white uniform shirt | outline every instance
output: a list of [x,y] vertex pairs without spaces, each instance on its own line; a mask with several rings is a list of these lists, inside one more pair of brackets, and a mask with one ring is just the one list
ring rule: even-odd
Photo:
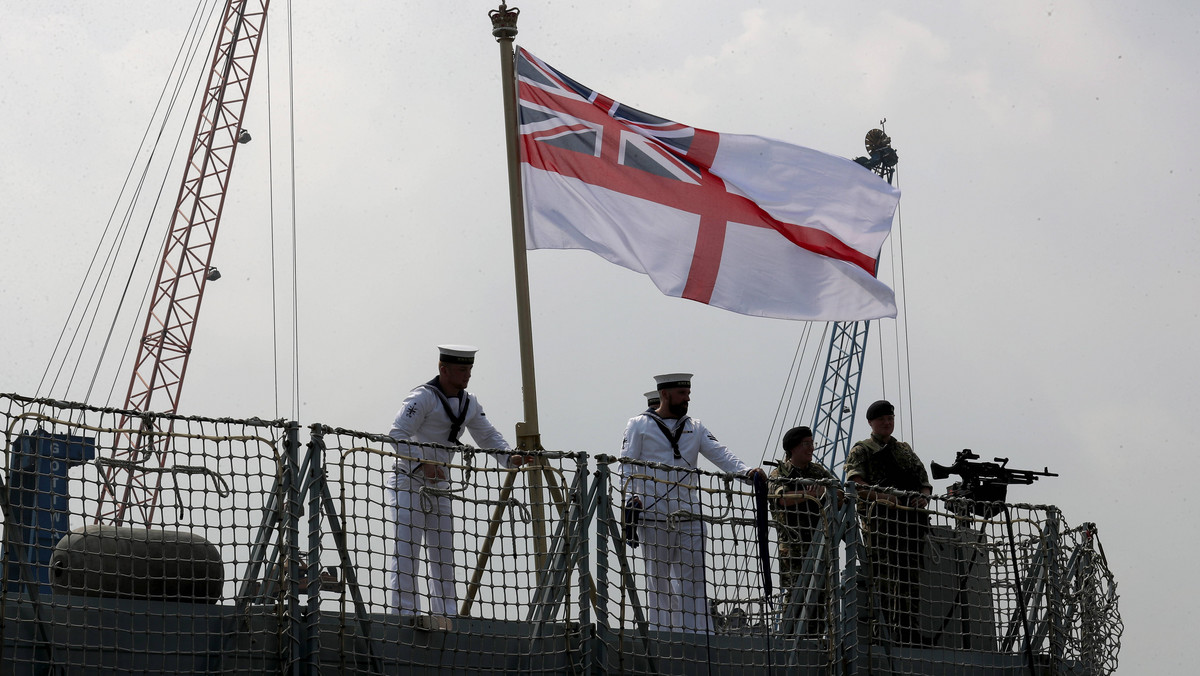
[[[689,417],[681,419],[662,419],[655,413],[648,411],[631,419],[626,427],[621,458],[674,466],[686,470],[697,468],[699,455],[703,455],[721,470],[728,473],[745,474],[750,468],[715,438],[700,421]],[[677,470],[655,469],[638,465],[623,464],[620,469],[627,495],[640,498],[647,518],[666,519],[669,514],[682,510],[698,514],[695,473]],[[680,457],[676,458],[670,441],[658,426],[656,420],[663,422],[672,433],[683,426],[678,443]],[[641,478],[634,475],[650,476],[656,480]]]
[[[510,446],[487,418],[477,399],[465,390],[457,397],[447,399],[436,384],[437,378],[412,390],[404,400],[395,418],[389,435],[398,442],[411,441],[453,446],[458,444],[463,430],[468,430],[480,449],[511,450]],[[401,455],[416,458],[416,462],[402,459],[396,462],[397,472],[410,473],[420,461],[427,460],[436,462],[451,463],[453,451],[447,449],[400,444],[398,451]],[[466,399],[466,415],[455,439],[450,439],[452,423],[442,402],[446,401],[456,416],[460,413],[463,401],[462,397]],[[508,465],[507,456],[501,464]]]

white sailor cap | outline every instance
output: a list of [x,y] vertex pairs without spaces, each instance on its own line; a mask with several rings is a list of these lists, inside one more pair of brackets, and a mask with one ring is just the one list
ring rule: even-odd
[[477,348],[473,346],[463,345],[439,345],[440,362],[450,364],[473,364]]
[[648,406],[652,406],[660,403],[661,399],[658,390],[655,390],[644,393],[645,398],[646,396]]
[[689,373],[671,373],[654,376],[658,391],[674,388],[690,388],[693,374]]

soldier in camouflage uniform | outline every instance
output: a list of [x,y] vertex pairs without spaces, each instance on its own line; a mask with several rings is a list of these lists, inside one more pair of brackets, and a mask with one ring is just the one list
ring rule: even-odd
[[876,606],[893,631],[893,638],[902,643],[921,644],[926,643],[919,630],[919,575],[922,565],[922,549],[928,529],[928,515],[923,509],[932,490],[928,475],[920,459],[908,444],[894,439],[894,408],[888,401],[874,402],[867,410],[867,419],[873,432],[870,437],[856,443],[848,455],[845,467],[847,478],[859,486],[859,505],[869,559],[868,577],[874,588]]
[[810,556],[810,544],[816,529],[825,527],[824,511],[826,486],[807,483],[802,480],[834,480],[832,474],[822,465],[811,462],[814,448],[812,431],[807,427],[797,427],[787,432],[781,441],[787,457],[770,475],[769,503],[779,532],[779,561],[783,602],[784,632],[801,631],[813,635],[825,634],[826,628],[826,588],[829,581],[827,577],[812,601],[813,605],[807,614],[809,621],[806,628],[795,623],[802,615],[807,595],[806,590],[798,588],[800,575],[805,557]]
[[805,552],[812,537],[813,530],[820,525],[822,508],[820,500],[825,492],[825,486],[801,484],[801,479],[834,480],[832,474],[823,466],[812,462],[814,447],[812,431],[807,427],[797,427],[790,430],[783,436],[782,443],[786,458],[769,474],[770,506],[779,531],[779,563],[781,578],[781,589],[787,594],[796,584]]

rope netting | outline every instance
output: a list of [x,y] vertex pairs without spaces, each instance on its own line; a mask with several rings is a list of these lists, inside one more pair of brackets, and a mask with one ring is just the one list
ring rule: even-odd
[[[249,645],[221,632],[221,605],[279,609],[295,591],[282,571],[268,569],[272,554],[285,540],[287,476],[286,425],[281,421],[241,420],[170,416],[148,416],[57,401],[0,395],[4,483],[0,495],[4,524],[0,615],[3,619],[5,673],[39,673],[44,665],[125,669],[135,664],[183,673],[208,670],[219,653],[234,654]],[[143,485],[136,511],[141,521],[97,521],[103,496],[127,497],[125,486],[114,485],[113,476],[133,477]],[[99,651],[87,644],[98,641],[106,649]]]
[[[1122,629],[1114,583],[1092,524],[1070,529],[1055,507],[936,498],[879,488],[859,493],[854,486],[806,479],[788,479],[784,490],[799,497],[785,506],[775,495],[757,505],[749,482],[727,475],[621,460],[623,481],[609,490],[620,535],[612,545],[624,555],[607,557],[610,597],[621,604],[612,624],[619,669],[651,671],[667,661],[694,661],[717,670],[730,666],[764,668],[807,666],[834,670],[847,661],[891,673],[928,673],[943,665],[969,665],[980,673],[1113,673]],[[769,530],[755,527],[769,518]]]
[[[344,658],[358,664],[370,662],[385,670],[399,665],[466,670],[472,673],[561,673],[570,664],[580,665],[578,623],[580,555],[588,539],[581,507],[587,476],[584,454],[541,451],[517,457],[511,452],[408,442],[399,444],[387,436],[314,426],[314,438],[324,456],[325,482],[335,511],[326,510],[321,545],[323,567],[353,566],[362,601],[355,601],[350,585],[342,585],[336,594],[321,594],[326,620],[320,627],[323,642],[351,631],[376,640],[350,647]],[[374,627],[367,629],[357,621],[364,611],[374,618]]]
[[[1114,672],[1122,629],[1116,587],[1093,523],[1070,526],[1054,507],[923,496],[803,479],[765,481],[564,451],[528,454],[392,441],[388,436],[313,425],[304,435],[294,422],[133,415],[129,412],[0,394],[3,423],[3,579],[0,585],[0,672],[45,674],[64,667],[171,673],[233,673],[314,669],[342,673],[729,673],[858,672],[929,673],[945,666],[997,674]],[[153,498],[124,513],[153,520],[95,523],[134,477]]]

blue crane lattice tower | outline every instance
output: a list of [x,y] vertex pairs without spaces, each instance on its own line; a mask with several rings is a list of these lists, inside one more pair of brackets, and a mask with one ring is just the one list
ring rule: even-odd
[[863,361],[870,325],[870,321],[834,322],[822,380],[819,400],[813,423],[814,439],[816,446],[816,458],[838,478],[844,480],[844,464],[848,454],[862,373]]

